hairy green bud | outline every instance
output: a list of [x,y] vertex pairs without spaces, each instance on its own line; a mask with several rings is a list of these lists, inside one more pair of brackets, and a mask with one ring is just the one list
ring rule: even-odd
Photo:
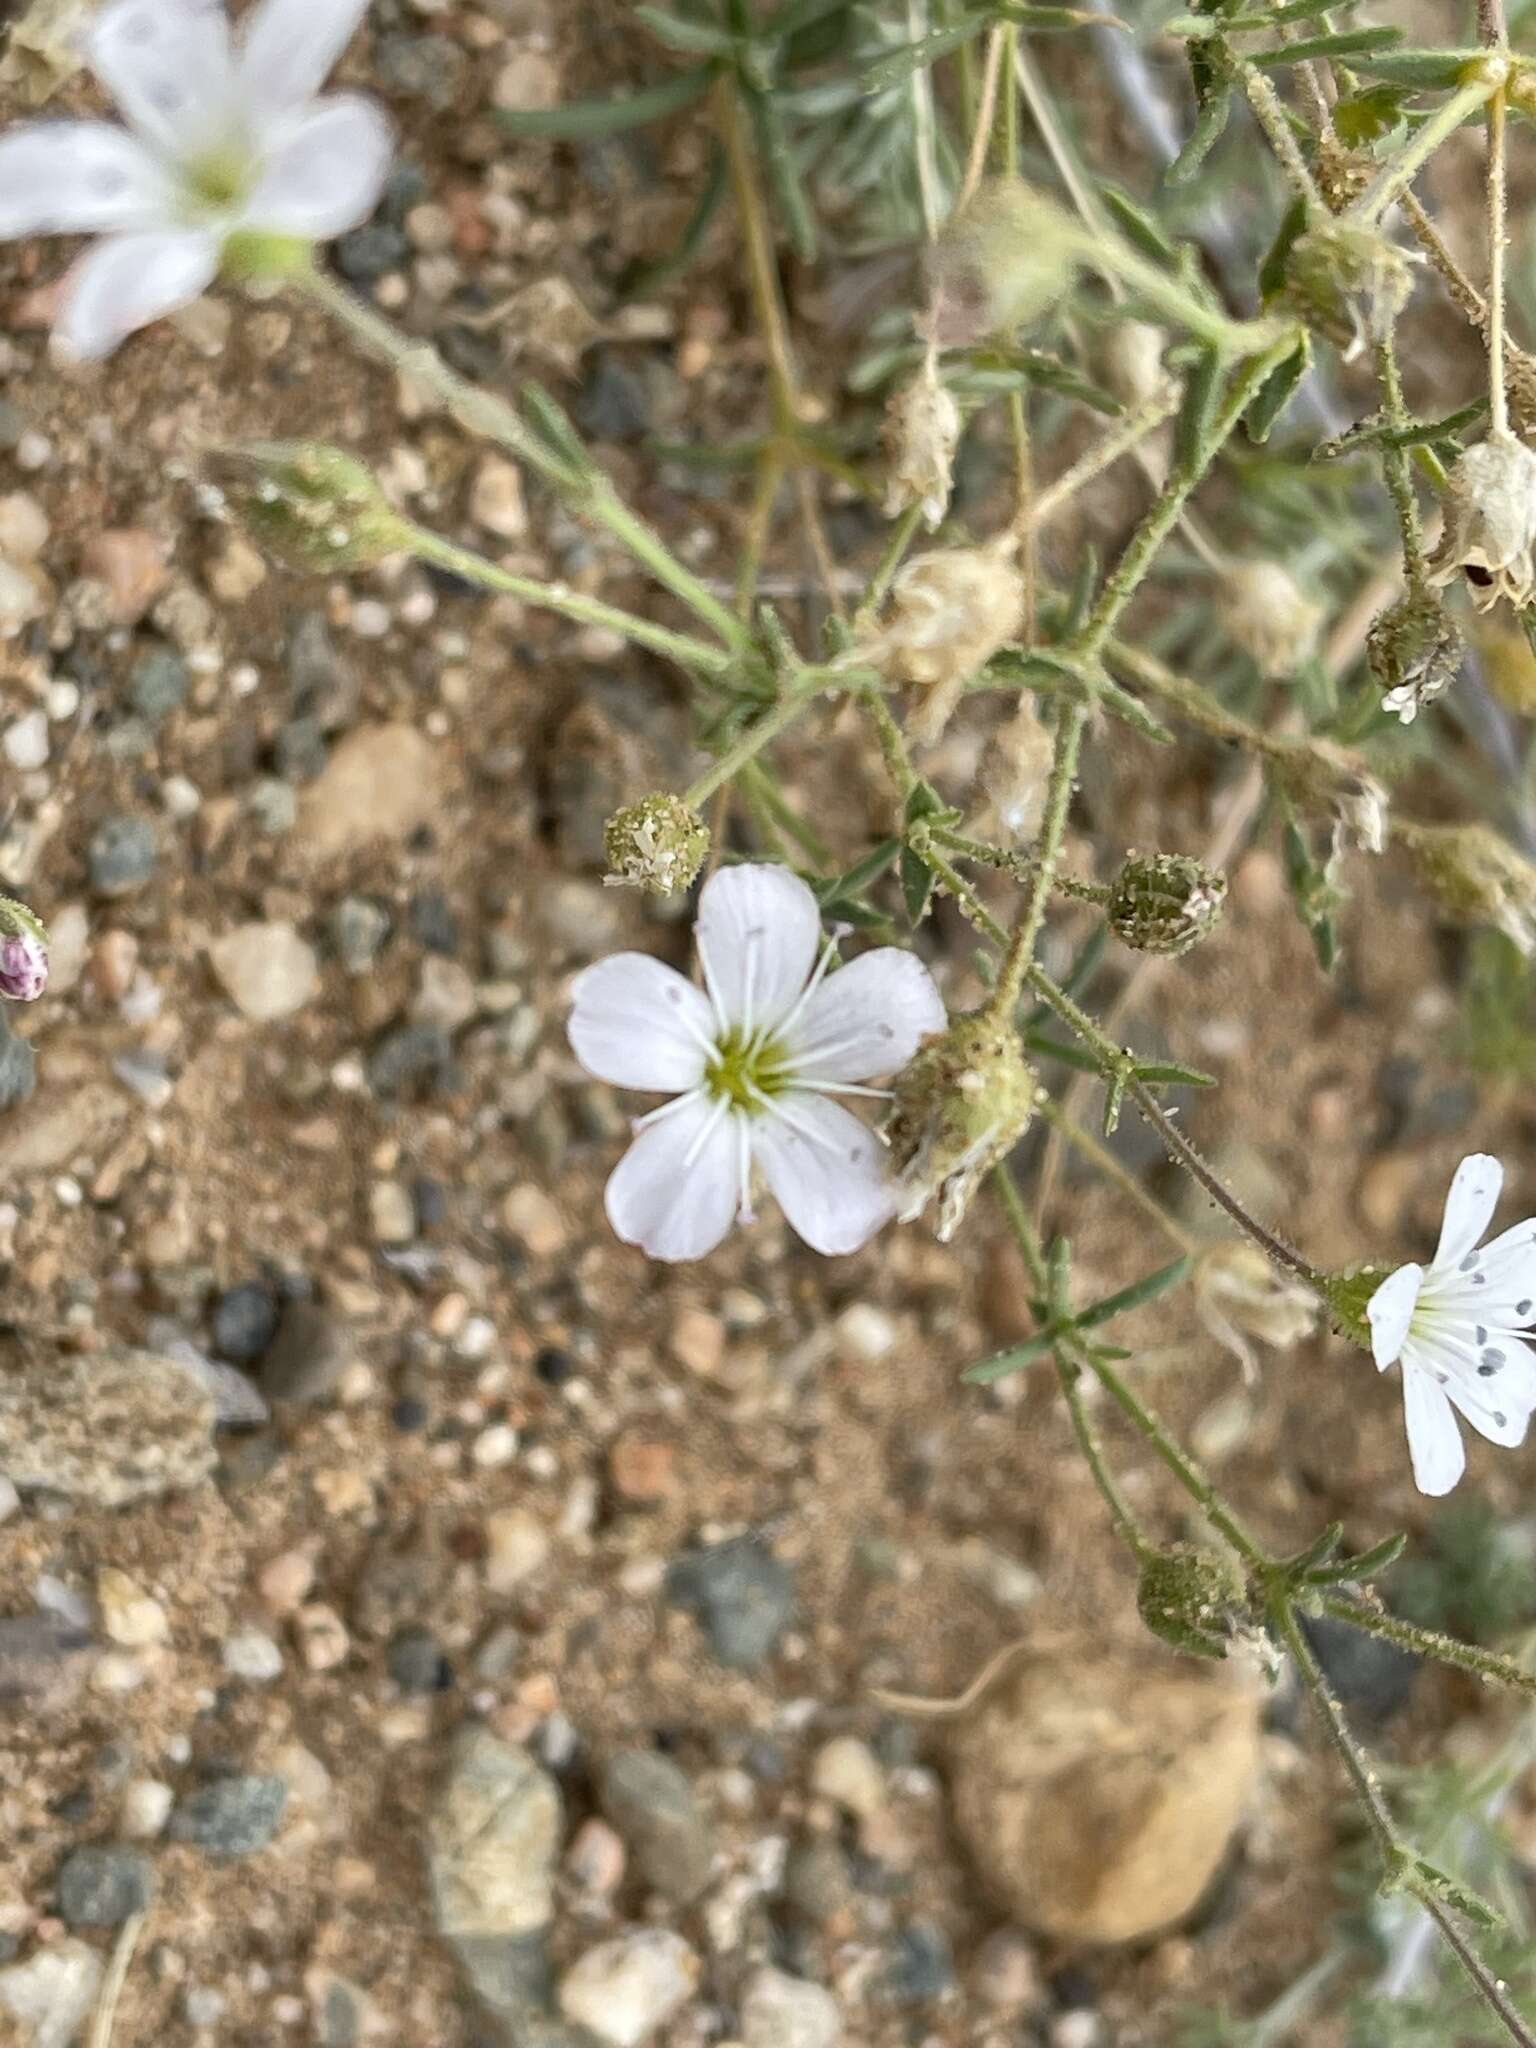
[[1411,723],[1419,711],[1444,693],[1458,673],[1465,655],[1464,642],[1441,602],[1428,589],[1409,589],[1397,602],[1376,616],[1367,635],[1367,655],[1372,674],[1383,691],[1383,707],[1396,713],[1403,724]]
[[983,1009],[955,1017],[944,1032],[929,1039],[895,1080],[886,1131],[904,1220],[913,1220],[934,1196],[938,1201],[937,1236],[945,1243],[952,1237],[985,1173],[1005,1158],[1029,1125],[1039,1092],[1037,1078],[1023,1054],[1020,1037],[1010,1022]]
[[1377,228],[1345,218],[1329,218],[1317,222],[1298,237],[1289,250],[1282,298],[1302,321],[1351,358],[1389,329],[1412,291],[1412,259]]
[[1131,854],[1127,856],[1111,888],[1106,914],[1112,929],[1132,950],[1175,957],[1188,951],[1214,929],[1222,912],[1227,886],[1225,876],[1192,857],[1173,854]]
[[409,545],[409,524],[390,506],[368,467],[353,457],[324,443],[252,443],[222,451],[214,473],[235,515],[256,540],[284,566],[315,573],[334,573],[367,568]]
[[1289,570],[1276,561],[1251,560],[1232,564],[1222,579],[1220,606],[1223,623],[1236,644],[1248,654],[1265,677],[1284,678],[1291,676],[1314,655],[1325,616],[1324,606],[1307,596]]
[[654,895],[667,896],[687,888],[698,873],[709,851],[710,837],[702,818],[679,797],[667,792],[656,792],[616,812],[605,822],[604,841],[608,870],[604,881],[610,885],[635,887]]
[[1364,1262],[1321,1277],[1321,1288],[1335,1332],[1365,1350],[1371,1349],[1371,1335],[1366,1311],[1370,1300],[1388,1275],[1389,1268]]
[[999,177],[984,183],[965,207],[946,224],[930,256],[931,299],[925,325],[927,337],[941,348],[968,347],[990,336],[1011,332],[1036,321],[1070,288],[1086,249],[1085,233],[1056,202],[1018,178]]
[[1220,1554],[1182,1543],[1143,1556],[1136,1599],[1140,1618],[1151,1632],[1176,1649],[1212,1659],[1225,1658],[1235,1624],[1243,1617],[1246,1603],[1242,1584],[1233,1566]]
[[1525,957],[1536,955],[1536,866],[1486,824],[1432,825],[1404,822],[1395,827],[1395,836],[1411,855],[1418,877],[1443,914],[1457,923],[1490,925],[1502,931]]

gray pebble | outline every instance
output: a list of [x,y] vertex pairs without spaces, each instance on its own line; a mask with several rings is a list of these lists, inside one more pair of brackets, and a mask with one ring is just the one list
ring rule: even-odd
[[131,894],[149,881],[154,872],[158,857],[158,837],[150,819],[134,814],[114,814],[103,821],[90,840],[87,856],[91,885],[101,896],[116,897]]
[[623,443],[639,440],[649,431],[651,420],[650,395],[644,376],[610,348],[593,351],[589,370],[573,405],[574,418],[586,434],[597,441]]
[[0,1110],[27,1100],[34,1092],[36,1084],[36,1059],[30,1043],[15,1032],[0,1009]]
[[154,1869],[149,1857],[143,1850],[119,1845],[96,1845],[77,1848],[65,1858],[57,1877],[58,1912],[70,1927],[114,1927],[147,1908],[154,1894]]
[[666,1575],[666,1597],[672,1604],[696,1614],[719,1662],[738,1669],[754,1670],[771,1656],[789,1624],[795,1605],[794,1576],[757,1535],[747,1535],[690,1552],[673,1562]]
[[368,285],[404,265],[410,256],[410,244],[403,231],[376,221],[341,236],[335,245],[336,262],[343,275],[353,284]]
[[369,899],[348,895],[335,905],[327,921],[328,936],[337,956],[350,974],[361,975],[371,969],[390,930],[390,918],[383,908]]
[[711,1874],[714,1847],[711,1827],[700,1809],[688,1778],[673,1761],[654,1751],[628,1750],[611,1757],[603,1768],[599,1789],[600,1807],[631,1849],[637,1867],[649,1886],[677,1903],[688,1903],[703,1890]]
[[202,1848],[209,1856],[231,1859],[255,1853],[266,1846],[277,1832],[287,1801],[287,1788],[282,1778],[253,1773],[211,1780],[175,1806],[169,1825],[170,1838]]
[[403,1692],[410,1694],[428,1694],[445,1689],[451,1682],[451,1670],[442,1649],[435,1636],[426,1628],[410,1628],[400,1632],[391,1640],[386,1652],[386,1665],[390,1676]]
[[423,1087],[431,1091],[451,1091],[456,1075],[450,1036],[438,1025],[409,1024],[387,1033],[372,1050],[367,1065],[369,1083],[376,1095],[389,1099]]
[[219,1298],[213,1311],[212,1326],[214,1348],[226,1359],[241,1365],[249,1364],[261,1357],[273,1341],[279,1323],[279,1305],[270,1289],[258,1283],[250,1282],[228,1289]]
[[381,81],[388,90],[425,101],[434,111],[445,111],[454,100],[469,63],[468,53],[450,38],[435,34],[412,35],[395,33],[375,38],[374,61]]
[[168,648],[154,648],[145,653],[134,666],[129,685],[129,699],[135,711],[151,726],[157,725],[184,704],[189,688],[189,676],[186,664],[178,653]]

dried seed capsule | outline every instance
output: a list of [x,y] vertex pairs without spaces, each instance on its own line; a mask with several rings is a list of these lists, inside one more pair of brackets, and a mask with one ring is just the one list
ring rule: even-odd
[[952,1236],[983,1176],[1006,1156],[1029,1126],[1038,1094],[1037,1078],[1023,1054],[1019,1035],[1010,1022],[981,1009],[952,1019],[946,1031],[928,1040],[894,1081],[892,1105],[886,1128],[903,1220],[913,1220],[933,1197],[938,1200],[937,1237],[946,1243]]
[[1383,707],[1396,713],[1403,724],[1411,723],[1420,710],[1443,694],[1457,675],[1466,652],[1460,635],[1441,603],[1429,590],[1411,589],[1373,621],[1367,637],[1367,656],[1373,675],[1383,690]]
[[1025,581],[1015,559],[1016,544],[1012,535],[988,547],[934,551],[916,556],[904,565],[893,583],[887,622],[867,641],[855,646],[844,659],[877,667],[893,682],[921,685],[929,692],[912,723],[916,739],[927,744],[940,735],[966,683],[1021,628],[1025,603]]
[[967,347],[990,336],[1031,324],[1070,288],[1087,245],[1084,233],[1059,205],[1018,178],[1000,177],[981,186],[967,206],[947,223],[930,257],[930,307],[924,323],[927,338],[941,348]]
[[1421,882],[1444,914],[1457,922],[1491,925],[1504,933],[1525,957],[1536,955],[1536,866],[1487,825],[1476,823],[1443,826],[1399,822],[1393,836],[1408,850]]
[[920,505],[926,525],[932,530],[942,521],[950,499],[954,458],[963,424],[958,406],[929,363],[915,379],[897,389],[888,401],[883,428],[883,438],[889,460],[885,505],[887,517],[898,517],[914,505]]
[[1183,1543],[1145,1555],[1141,1564],[1137,1598],[1139,1616],[1151,1632],[1180,1651],[1215,1659],[1225,1658],[1234,1629],[1247,1617],[1244,1589],[1233,1567],[1220,1554]]
[[1298,317],[1336,346],[1348,359],[1386,332],[1406,304],[1412,289],[1414,259],[1376,228],[1343,218],[1329,218],[1316,223],[1298,237],[1288,253],[1283,297]]
[[635,887],[656,895],[666,896],[687,888],[701,868],[710,848],[709,833],[700,816],[677,795],[657,791],[611,815],[604,828],[604,841],[608,870],[604,880],[610,885]]
[[1107,911],[1109,923],[1120,939],[1134,950],[1169,956],[1182,955],[1210,933],[1220,918],[1227,887],[1225,876],[1191,857],[1173,854],[1132,854],[1128,855],[1112,886]]

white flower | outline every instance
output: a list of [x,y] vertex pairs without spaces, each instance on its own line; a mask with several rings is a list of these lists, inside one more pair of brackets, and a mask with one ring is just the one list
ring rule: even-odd
[[258,0],[233,39],[221,0],[114,0],[97,17],[87,37],[86,57],[129,125],[93,120],[24,122],[0,139],[0,240],[53,232],[101,235],[70,274],[55,339],[78,358],[104,357],[132,331],[198,298],[241,245],[304,244],[334,236],[368,218],[383,188],[391,150],[390,124],[373,102],[350,94],[314,97],[361,18],[368,0]]
[[1522,1335],[1536,1320],[1536,1219],[1523,1220],[1478,1250],[1477,1243],[1491,1219],[1504,1177],[1500,1163],[1486,1154],[1464,1158],[1451,1184],[1435,1259],[1426,1267],[1410,1263],[1391,1274],[1372,1295],[1367,1307],[1373,1354],[1380,1370],[1401,1359],[1405,1418],[1415,1482],[1425,1495],[1442,1495],[1456,1485],[1466,1458],[1454,1410],[1489,1440],[1508,1447],[1522,1443],[1536,1400],[1536,1352]]
[[883,1092],[859,1085],[906,1064],[924,1037],[945,1026],[945,1008],[927,971],[915,956],[892,947],[869,952],[828,975],[832,946],[820,952],[820,914],[812,890],[781,866],[743,865],[717,871],[702,890],[695,932],[704,990],[647,954],[623,953],[599,962],[576,977],[568,1036],[585,1070],[616,1085],[675,1097],[637,1122],[635,1139],[609,1180],[604,1204],[617,1236],[660,1260],[679,1261],[701,1257],[723,1240],[733,1220],[750,1221],[751,1172],[757,1167],[798,1234],[817,1251],[836,1255],[857,1249],[889,1219],[895,1206],[881,1143],[871,1129],[829,1097]]

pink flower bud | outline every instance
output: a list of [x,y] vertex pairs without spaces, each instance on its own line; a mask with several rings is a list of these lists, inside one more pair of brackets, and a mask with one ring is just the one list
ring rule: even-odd
[[18,1001],[32,1001],[41,996],[47,986],[49,962],[46,944],[33,933],[24,931],[0,939],[0,996]]

